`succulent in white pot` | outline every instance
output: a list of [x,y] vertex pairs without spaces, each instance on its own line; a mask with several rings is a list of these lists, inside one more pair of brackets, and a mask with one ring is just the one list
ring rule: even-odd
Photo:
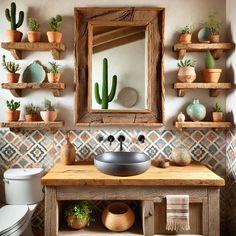
[[46,99],[45,99],[44,103],[44,107],[45,107],[43,111],[40,111],[40,115],[43,121],[48,122],[54,122],[56,120],[57,116],[57,111],[55,111],[55,109],[50,100]]
[[194,60],[190,59],[186,59],[178,62],[177,65],[179,68],[178,74],[177,76],[180,81],[184,83],[192,83],[196,78],[195,66],[196,62]]

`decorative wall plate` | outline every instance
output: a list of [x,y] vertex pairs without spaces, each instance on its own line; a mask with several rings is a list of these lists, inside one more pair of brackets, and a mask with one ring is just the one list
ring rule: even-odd
[[124,87],[126,88],[121,89],[119,93],[118,94],[118,99],[119,103],[125,107],[130,108],[132,107],[137,103],[138,97],[139,96],[137,90],[133,89],[135,88],[128,87]]
[[27,83],[41,83],[45,80],[46,74],[46,73],[43,66],[37,61],[34,62],[28,66],[26,68],[23,73],[22,82]]
[[198,36],[197,34],[199,42],[204,43],[210,43],[209,36],[210,38],[211,33],[209,29],[205,27],[203,28],[201,28],[198,32]]

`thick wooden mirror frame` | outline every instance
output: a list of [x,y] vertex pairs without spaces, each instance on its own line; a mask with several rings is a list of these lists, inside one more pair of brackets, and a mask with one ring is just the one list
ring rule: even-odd
[[[74,13],[75,26],[74,33],[75,65],[75,126],[146,126],[162,126],[164,122],[164,67],[163,69],[164,38],[165,12],[163,8],[75,8]],[[95,112],[89,109],[89,102],[91,98],[87,97],[91,94],[89,84],[89,70],[91,70],[91,57],[88,52],[90,43],[88,35],[89,26],[95,25],[98,21],[100,25],[109,21],[110,24],[119,25],[145,25],[147,30],[148,42],[148,109],[138,111],[126,110],[122,111],[110,110],[110,112],[98,111]]]

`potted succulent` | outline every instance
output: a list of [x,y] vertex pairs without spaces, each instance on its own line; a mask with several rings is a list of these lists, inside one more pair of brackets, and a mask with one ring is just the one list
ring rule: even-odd
[[219,21],[216,17],[216,13],[213,14],[209,15],[208,16],[204,23],[203,22],[204,26],[204,27],[208,28],[210,31],[210,36],[209,38],[210,42],[215,43],[219,42],[220,40],[220,33],[219,35],[221,28],[222,24],[223,23]]
[[49,62],[50,66],[50,68],[47,68],[48,73],[47,74],[48,82],[51,83],[58,83],[60,80],[61,72],[60,74],[59,69],[60,65],[55,62]]
[[223,113],[221,107],[217,102],[213,108],[212,115],[213,122],[221,122],[223,119]]
[[222,69],[216,69],[215,66],[215,60],[210,51],[208,50],[205,57],[205,69],[203,71],[203,77],[205,81],[205,82],[210,83],[217,83],[219,81],[221,73],[222,73]]
[[6,74],[7,80],[10,83],[17,83],[19,80],[20,75],[19,73],[15,73],[19,70],[20,70],[19,64],[17,64],[14,62],[10,61],[6,61],[6,57],[7,56],[3,55],[2,60],[2,64],[3,68],[9,73]]
[[40,25],[35,18],[28,18],[28,26],[30,30],[30,31],[27,32],[28,37],[28,41],[32,43],[35,42],[40,42],[41,36],[41,32],[39,32]]
[[39,119],[39,107],[34,106],[32,103],[30,105],[25,107],[25,121],[30,122],[34,121],[38,121]]
[[190,59],[184,59],[186,60],[181,60],[181,61],[177,63],[177,65],[179,68],[178,74],[177,76],[180,81],[185,83],[189,83],[193,82],[196,78],[195,66],[196,62],[194,60]]
[[57,116],[57,111],[56,113],[55,109],[50,100],[46,99],[45,98],[44,105],[44,110],[42,111],[40,111],[40,115],[43,121],[48,122],[54,122],[56,120]]
[[180,32],[180,35],[179,42],[185,44],[191,43],[192,34],[193,30],[193,26],[189,25],[186,25],[185,28],[184,26]]
[[19,120],[20,112],[20,110],[16,110],[20,107],[20,102],[17,102],[12,99],[13,100],[8,101],[7,99],[6,104],[8,108],[10,110],[6,112],[6,119],[8,122],[17,121]]
[[24,12],[22,11],[19,12],[19,18],[17,23],[16,20],[16,6],[15,2],[12,2],[10,7],[11,9],[6,8],[5,10],[5,14],[6,18],[11,24],[11,30],[7,30],[6,33],[6,37],[8,42],[20,42],[23,35],[22,32],[16,30],[22,25],[24,18]]
[[92,211],[88,203],[88,201],[75,201],[69,205],[65,213],[67,223],[68,227],[75,229],[81,229],[85,227],[90,225],[90,223],[94,221],[94,220],[91,215]]
[[62,17],[60,15],[56,15],[56,17],[52,17],[50,20],[49,25],[51,29],[52,30],[47,32],[48,41],[51,43],[59,43],[61,42],[62,34],[63,33],[59,32],[60,24],[62,20]]

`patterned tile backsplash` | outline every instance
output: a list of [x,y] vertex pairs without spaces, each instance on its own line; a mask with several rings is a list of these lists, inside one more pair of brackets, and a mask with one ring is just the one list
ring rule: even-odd
[[[78,160],[91,160],[96,155],[108,151],[115,151],[119,150],[119,143],[116,138],[122,133],[126,138],[123,146],[125,151],[141,151],[149,155],[152,159],[156,159],[162,156],[169,157],[173,149],[183,144],[190,152],[193,159],[204,164],[221,176],[225,178],[226,170],[226,135],[224,131],[217,132],[213,130],[188,130],[183,132],[167,130],[162,131],[154,130],[85,130],[81,131],[77,130],[70,131],[73,146],[75,146]],[[19,133],[13,133],[3,129],[0,133],[0,170],[1,178],[5,170],[10,167],[23,167],[40,166],[48,170],[60,159],[60,149],[65,140],[66,132],[61,130],[53,132],[49,132],[36,130],[26,130]],[[33,223],[36,228],[43,228],[43,204],[38,209],[33,219]],[[227,147],[227,153],[233,156],[236,149],[236,137],[231,137],[227,132],[227,141],[231,147]],[[232,160],[228,156],[229,161],[234,167],[234,173],[231,169],[231,174],[236,180],[236,160],[232,156]],[[145,135],[146,139],[144,144],[139,143],[137,138],[141,134]],[[106,138],[110,135],[115,136],[115,141],[110,145]],[[225,194],[222,190],[221,197],[221,201],[224,207]],[[0,202],[4,202],[4,197],[1,193]],[[0,187],[0,192],[3,193],[3,186],[1,182]],[[236,187],[233,194],[236,195]]]

